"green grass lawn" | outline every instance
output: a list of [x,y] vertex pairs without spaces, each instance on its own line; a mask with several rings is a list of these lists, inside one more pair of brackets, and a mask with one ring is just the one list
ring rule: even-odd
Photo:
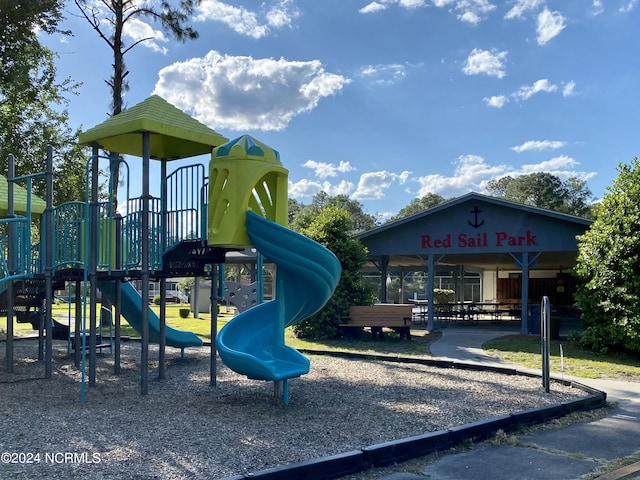
[[[550,372],[555,375],[568,375],[586,378],[604,378],[640,381],[640,355],[636,356],[617,354],[599,355],[583,350],[574,343],[565,340],[551,342]],[[439,338],[439,332],[425,336],[424,331],[418,331],[411,341],[401,340],[397,334],[388,333],[384,341],[373,341],[367,333],[356,340],[307,340],[296,338],[289,328],[285,333],[285,342],[296,349],[344,352],[368,355],[418,356],[429,357],[431,343]],[[541,365],[540,340],[539,336],[521,335],[509,335],[484,343],[483,348],[491,355],[525,367],[539,369]],[[172,305],[167,305],[167,325],[178,330],[192,331],[206,342],[210,342],[210,318],[208,314],[202,314],[196,320],[190,312],[188,318],[181,318],[179,312],[180,308],[188,308],[187,305]],[[38,334],[28,324],[14,323],[14,334],[19,337]],[[123,337],[139,338],[140,334],[131,327],[123,318],[121,333]],[[233,317],[232,313],[223,308],[218,317],[218,331]],[[55,305],[54,316],[68,314],[68,305]],[[0,336],[4,336],[6,325],[6,319],[0,317]],[[159,307],[152,306],[155,312],[159,314]],[[562,344],[563,356],[559,353]]]
[[[582,349],[578,344],[565,340],[552,340],[550,348],[550,369],[552,374],[565,374],[585,378],[604,378],[634,381],[640,381],[640,356],[635,356],[620,354],[599,355]],[[541,344],[540,337],[527,335],[509,335],[489,341],[482,346],[491,355],[528,368],[541,368]]]
[[[203,339],[203,341],[210,341],[210,314],[200,314],[199,318],[193,318],[193,314],[189,313],[188,318],[182,318],[180,315],[180,308],[189,308],[187,304],[172,304],[167,306],[166,311],[167,317],[167,325],[175,329],[191,331]],[[14,321],[14,336],[19,337],[23,337],[37,335],[37,330],[33,330],[31,324],[18,323]],[[135,330],[122,317],[121,326],[121,337],[140,338],[140,333]],[[70,312],[68,305],[55,305],[53,308],[53,314],[55,318],[61,315],[68,315],[75,316],[75,309],[72,304]],[[233,316],[231,312],[227,312],[223,306],[221,312],[218,316],[218,330],[228,322]],[[4,337],[6,328],[6,317],[0,317],[0,337]],[[151,305],[154,312],[159,315],[159,306]],[[104,328],[103,334],[108,334],[108,328]],[[97,306],[99,311],[100,305]]]
[[369,355],[416,356],[430,357],[430,344],[442,335],[438,332],[428,335],[423,334],[412,336],[412,340],[401,339],[397,333],[386,333],[383,341],[372,339],[369,333],[365,333],[357,339],[315,340],[298,339],[289,328],[285,336],[286,344],[300,350],[314,350],[355,353]]

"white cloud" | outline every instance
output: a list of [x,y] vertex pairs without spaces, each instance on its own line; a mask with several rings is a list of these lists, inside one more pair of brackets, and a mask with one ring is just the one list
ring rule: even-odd
[[258,39],[268,35],[272,29],[277,29],[291,26],[294,19],[298,17],[299,13],[292,0],[283,0],[272,2],[265,12],[260,15],[244,8],[231,5],[215,0],[208,0],[199,5],[196,9],[194,20],[199,22],[212,21],[221,22],[237,33],[253,38]]
[[558,11],[551,12],[547,7],[537,16],[537,43],[540,45],[544,45],[561,33],[561,31],[566,27],[564,17]]
[[562,171],[566,172],[566,169],[574,167],[579,164],[576,160],[571,157],[563,155],[535,164],[526,164],[521,166],[521,172],[528,174],[528,173],[541,172],[548,172],[556,175]]
[[452,176],[448,176],[437,174],[423,176],[418,178],[420,188],[415,197],[421,197],[429,193],[437,193],[447,197],[460,195],[471,191],[486,192],[486,186],[489,181],[509,175],[515,177],[537,172],[548,172],[564,180],[570,177],[575,177],[586,180],[595,176],[595,172],[580,171],[576,168],[580,164],[575,159],[564,155],[549,159],[536,164],[528,164],[517,167],[506,165],[491,165],[483,157],[475,155],[462,155],[454,162],[455,170]]
[[458,18],[462,21],[470,24],[475,25],[481,22],[482,18],[474,12],[470,11],[467,11],[460,15],[458,15]]
[[504,18],[506,19],[523,18],[525,13],[531,10],[537,9],[539,6],[543,5],[545,0],[517,0],[512,8],[505,14]]
[[504,95],[498,95],[500,96],[496,96],[486,97],[483,99],[489,107],[490,106],[496,108],[501,108],[508,102],[508,98]]
[[365,14],[369,13],[373,13],[387,9],[389,5],[397,5],[401,7],[406,9],[411,10],[427,6],[425,0],[383,0],[375,1],[375,0],[364,7],[359,10],[359,13]]
[[486,19],[489,13],[497,7],[487,0],[432,0],[432,4],[436,7],[442,8],[452,5],[457,18],[463,22],[475,25]]
[[523,174],[528,174],[540,172],[547,172],[558,177],[562,180],[565,180],[571,177],[575,177],[586,181],[597,175],[597,172],[591,172],[576,170],[580,163],[572,157],[566,155],[562,155],[536,164],[529,164],[523,165],[518,173]]
[[272,58],[256,59],[252,57],[224,55],[212,50],[202,58],[194,58],[167,66],[161,70],[153,93],[158,94],[177,107],[189,112],[199,120],[212,127],[243,131],[254,129],[265,130],[283,130],[295,116],[314,109],[323,97],[335,95],[351,82],[348,78],[325,71],[320,61],[291,61],[281,58],[277,60]]
[[399,0],[398,3],[401,7],[409,9],[413,9],[425,6],[426,4],[424,0]]
[[440,8],[445,7],[451,4],[456,2],[458,0],[432,0],[433,5]]
[[506,51],[498,52],[495,49],[490,51],[486,50],[482,50],[475,48],[468,57],[462,71],[468,75],[476,75],[480,74],[502,78],[506,75],[504,63],[506,59],[507,53]]
[[323,162],[317,162],[313,160],[309,160],[301,166],[314,170],[315,176],[320,178],[335,177],[339,173],[344,173],[356,170],[355,168],[351,166],[349,162],[341,161],[339,165],[336,166],[335,164]]
[[623,6],[619,8],[619,12],[623,13],[627,13],[633,10],[638,4],[639,0],[628,0]]
[[437,174],[423,176],[418,178],[420,189],[417,196],[421,197],[429,193],[435,193],[446,194],[443,196],[453,196],[472,191],[477,191],[482,190],[482,184],[488,180],[502,175],[507,171],[507,167],[503,165],[493,166],[489,165],[483,157],[475,155],[463,155],[458,158],[455,163],[455,170],[453,176],[449,177]]
[[406,77],[408,69],[417,67],[420,65],[412,65],[407,63],[403,64],[393,63],[395,64],[388,64],[368,65],[361,68],[359,75],[370,80],[374,83],[380,85],[391,85]]
[[570,81],[563,86],[562,93],[564,97],[572,96],[574,95],[576,83],[574,81]]
[[560,86],[552,83],[547,79],[541,79],[536,81],[531,86],[523,86],[515,92],[507,96],[503,95],[487,97],[483,98],[483,100],[488,106],[496,108],[501,108],[508,102],[510,98],[516,101],[522,101],[530,99],[533,96],[538,93],[550,93],[559,92],[565,97],[571,96],[575,95],[575,89],[576,83],[573,81],[567,82]]
[[281,0],[270,7],[266,14],[266,19],[269,26],[275,28],[279,29],[292,26],[294,20],[300,16],[300,14],[292,0]]
[[593,10],[592,11],[592,15],[598,15],[602,13],[604,11],[604,7],[601,0],[593,0],[592,5]]
[[536,173],[549,173],[563,180],[573,177],[581,179],[586,181],[596,176],[597,172],[580,171],[576,168],[581,164],[573,158],[565,155],[561,155],[535,164],[527,164],[523,165],[518,168],[511,168],[503,173],[492,178],[482,182],[481,188],[485,190],[487,181],[503,177],[507,175],[514,177]]
[[396,183],[403,184],[407,181],[411,172],[404,171],[400,174],[397,174],[385,171],[379,171],[377,172],[367,172],[361,176],[356,190],[351,197],[356,200],[366,200],[383,198],[386,190]]
[[135,18],[130,18],[124,25],[124,36],[131,38],[135,42],[141,42],[141,45],[151,49],[156,52],[164,54],[168,52],[167,48],[160,45],[160,43],[166,43],[169,41],[162,31],[153,29],[150,25]]
[[[461,21],[475,25],[486,19],[489,13],[497,7],[488,0],[431,0],[431,4],[436,7],[441,8],[452,6],[451,10],[456,16]],[[359,13],[365,14],[378,12],[387,9],[389,5],[397,5],[402,8],[409,10],[413,10],[428,6],[427,0],[378,0],[370,3],[359,10]]]
[[299,198],[312,197],[321,191],[323,191],[331,196],[342,195],[348,195],[354,190],[354,184],[350,182],[343,180],[338,184],[334,185],[329,182],[317,182],[307,179],[303,179],[297,182],[293,182],[289,181],[288,189],[289,195],[293,198]]
[[359,10],[359,13],[365,14],[369,13],[373,13],[381,11],[387,9],[387,6],[378,2],[374,1]]
[[338,195],[349,195],[353,191],[354,187],[353,183],[342,179],[338,185],[331,185],[327,182],[324,182],[324,186],[323,190],[333,196]]
[[311,197],[317,193],[322,190],[322,183],[313,181],[307,179],[303,179],[295,183],[290,181],[288,183],[288,187],[289,195],[294,198]]
[[475,25],[486,19],[489,13],[497,7],[486,0],[459,0],[456,5],[456,10],[460,12],[457,17],[461,21]]
[[557,85],[551,84],[548,79],[541,79],[536,81],[530,86],[523,86],[515,93],[512,95],[515,97],[522,100],[526,100],[530,98],[534,95],[538,93],[543,92],[549,93],[557,91],[558,89]]
[[511,148],[518,153],[534,150],[535,151],[539,151],[551,149],[558,149],[564,147],[567,143],[563,141],[557,141],[544,140],[540,141],[527,141],[520,145]]

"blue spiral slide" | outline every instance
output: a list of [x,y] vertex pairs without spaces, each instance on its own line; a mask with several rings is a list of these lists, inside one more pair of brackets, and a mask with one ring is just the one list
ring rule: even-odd
[[[138,332],[142,332],[142,297],[134,287],[128,282],[123,282],[121,288],[121,308],[122,314],[130,325]],[[202,346],[202,340],[192,332],[177,330],[166,325],[166,345],[181,348],[197,346]],[[159,343],[160,339],[160,320],[156,313],[147,305],[149,320],[149,341],[152,343]],[[97,282],[97,286],[101,293],[113,303],[115,303],[115,281],[109,281],[101,280]]]
[[258,305],[240,314],[226,324],[217,335],[216,344],[220,357],[227,366],[235,372],[256,380],[279,381],[300,376],[309,372],[310,361],[299,352],[284,344],[284,329],[309,317],[321,309],[333,294],[341,275],[340,262],[330,250],[310,239],[249,211],[245,220],[247,232],[253,246],[268,259],[277,265],[276,286],[276,296],[274,300]]

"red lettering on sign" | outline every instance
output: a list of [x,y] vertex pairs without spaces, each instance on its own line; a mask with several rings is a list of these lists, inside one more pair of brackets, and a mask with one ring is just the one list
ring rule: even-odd
[[[505,231],[501,231],[495,232],[495,246],[500,247],[507,246],[511,247],[520,246],[538,246],[536,235],[532,234],[531,230],[527,230],[524,235],[511,235]],[[465,233],[457,234],[457,247],[462,248],[468,248],[489,247],[488,232],[484,232],[470,235]],[[452,234],[450,233],[443,237],[435,238],[430,235],[421,235],[421,248],[447,249],[452,247]]]
[[462,248],[471,247],[488,247],[487,238],[487,232],[483,233],[479,233],[475,236],[468,236],[465,234],[458,234],[458,246]]
[[444,238],[440,238],[434,239],[429,235],[421,235],[421,248],[451,248],[451,234],[447,234]]
[[508,246],[537,246],[536,235],[532,235],[531,231],[527,230],[525,236],[512,236],[507,234],[507,232],[496,232],[496,246],[500,247],[506,244]]

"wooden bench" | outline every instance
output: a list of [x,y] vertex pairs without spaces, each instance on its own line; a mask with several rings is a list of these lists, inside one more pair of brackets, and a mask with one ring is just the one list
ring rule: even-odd
[[355,337],[357,332],[353,329],[361,329],[367,327],[371,329],[372,339],[383,338],[383,328],[389,328],[399,333],[401,338],[411,339],[410,328],[412,324],[412,313],[413,305],[409,304],[377,304],[369,306],[351,306],[349,310],[349,317],[343,318],[339,327],[344,330],[346,337]]

